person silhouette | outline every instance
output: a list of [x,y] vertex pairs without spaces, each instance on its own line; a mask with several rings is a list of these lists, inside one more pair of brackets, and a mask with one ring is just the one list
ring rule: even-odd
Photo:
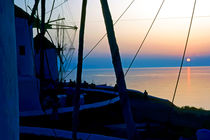
[[144,96],[147,100],[148,96],[148,93],[145,89],[144,94]]

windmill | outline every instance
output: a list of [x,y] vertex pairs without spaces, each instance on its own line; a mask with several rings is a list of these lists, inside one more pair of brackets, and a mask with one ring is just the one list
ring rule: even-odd
[[[45,37],[45,33],[47,33],[52,43],[56,46],[58,59],[59,79],[59,80],[61,83],[64,79],[64,73],[69,70],[70,65],[74,52],[75,49],[73,45],[76,34],[77,28],[76,24],[75,26],[73,26],[65,25],[65,21],[64,23],[65,18],[61,18],[60,15],[59,15],[57,19],[53,20],[51,20],[52,14],[54,9],[56,8],[67,1],[68,0],[64,0],[64,2],[55,7],[55,0],[53,0],[52,6],[50,11],[49,12],[49,17],[47,21],[45,23],[45,13],[46,15],[45,8],[45,0],[41,0],[41,20],[39,19],[38,10],[38,5],[40,0],[36,0],[32,10],[30,19],[29,20],[29,24],[32,24],[33,22],[33,27],[37,29],[37,33],[41,35],[43,39]],[[55,41],[56,39],[56,44],[54,44],[52,37],[48,30],[56,30],[56,34]],[[68,32],[69,30],[74,31],[73,37],[70,37],[69,33]],[[43,73],[42,69],[44,68],[41,66],[45,64],[41,64],[40,74],[40,76],[42,72]],[[41,54],[40,58],[41,60],[45,57],[44,54]],[[64,40],[68,40],[68,44],[66,41]],[[37,13],[36,17],[35,14],[35,13]]]
[[[56,36],[57,47],[59,59],[59,80],[62,82],[64,79],[65,71],[66,73],[69,69],[70,64],[72,60],[75,49],[73,45],[75,39],[76,33],[76,29],[78,28],[75,28],[75,31],[72,39],[70,36],[68,30],[73,28],[69,27],[66,27],[65,22],[62,20],[58,20],[60,21],[56,21]],[[60,19],[60,15],[59,14],[58,19]],[[65,41],[68,40],[68,42]],[[61,25],[63,26],[60,26]]]

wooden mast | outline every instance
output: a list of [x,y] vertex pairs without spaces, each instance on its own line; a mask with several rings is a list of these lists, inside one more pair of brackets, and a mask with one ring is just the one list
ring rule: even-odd
[[18,84],[17,69],[16,40],[15,28],[14,1],[12,0],[0,0],[0,17],[1,21],[0,30],[0,71],[0,112],[0,139],[3,140],[19,140],[19,109]]
[[45,54],[44,49],[44,45],[43,45],[45,30],[45,0],[41,0],[41,31],[40,46],[40,76],[41,82],[44,78],[44,52]]
[[127,92],[125,80],[121,62],[121,60],[118,47],[115,36],[112,19],[107,1],[108,0],[100,0],[101,2],[102,9],[105,23],[107,32],[108,38],[109,43],[112,57],[112,61],[114,68],[117,81],[118,88],[120,96],[120,101],[122,108],[124,118],[125,122],[127,125],[128,139],[130,140],[134,140],[135,138],[136,129],[132,114],[130,107],[129,96],[128,98]]
[[44,36],[45,32],[45,0],[41,0],[41,35]]
[[32,24],[34,20],[34,16],[38,7],[39,1],[41,0],[35,0],[35,3],[33,8],[32,11],[31,15],[29,19],[29,22],[28,22],[30,26]]
[[79,121],[79,116],[80,100],[80,91],[81,81],[82,71],[83,55],[83,50],[84,34],[85,26],[86,10],[87,0],[83,0],[82,7],[81,19],[80,26],[79,42],[78,59],[77,70],[76,87],[76,91],[74,95],[74,99],[73,101],[74,105],[74,109],[72,119],[72,126],[73,134],[72,138],[73,140],[77,140],[77,133]]
[[[60,61],[60,65],[59,72],[60,80],[59,78],[60,81],[58,82],[62,82],[62,73],[61,75],[62,71],[62,62],[61,53],[61,49],[60,36],[60,30],[58,26],[56,26],[57,28],[57,42],[58,50],[58,54]],[[60,18],[60,17],[61,16],[57,17]],[[57,22],[56,23],[57,25]]]

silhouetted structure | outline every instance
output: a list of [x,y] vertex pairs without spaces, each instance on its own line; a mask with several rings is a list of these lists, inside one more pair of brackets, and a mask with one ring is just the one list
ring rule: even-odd
[[13,1],[9,0],[1,0],[0,3],[0,10],[1,8],[0,15],[1,22],[0,29],[0,63],[0,116],[0,139],[3,140],[18,140],[19,138],[19,115],[18,94],[18,87],[17,66],[16,46],[15,27],[14,5]]

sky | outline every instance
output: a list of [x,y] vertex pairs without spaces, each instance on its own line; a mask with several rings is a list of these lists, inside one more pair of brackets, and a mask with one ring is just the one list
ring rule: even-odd
[[[179,66],[184,49],[193,8],[194,0],[165,0],[165,2],[154,25],[132,67],[158,67]],[[115,26],[115,32],[121,56],[123,67],[128,67],[128,66],[141,43],[146,33],[162,2],[162,0],[136,0],[134,2],[119,22]],[[185,62],[184,66],[203,66],[210,65],[210,12],[209,8],[210,2],[209,0],[200,0],[196,2],[195,17],[192,26],[190,37],[186,54],[186,58],[191,58],[191,62]],[[87,6],[87,12],[85,33],[84,56],[91,49],[106,32],[101,8],[100,4],[100,0],[89,0]],[[56,0],[55,6],[58,5],[64,1],[66,1],[63,5],[53,11],[53,15],[51,19],[57,19],[59,15],[66,18],[65,21],[67,25],[75,25],[79,27],[81,10],[82,0]],[[106,37],[87,59],[84,64],[84,68],[108,68],[112,67],[110,51],[107,39]],[[131,2],[133,0],[108,0],[113,20],[114,22],[119,17]],[[15,4],[16,4],[25,10],[24,0],[15,0]],[[78,29],[74,45],[77,51],[78,47],[78,37],[79,31]],[[48,0],[47,3],[46,11],[50,11],[52,0]],[[28,6],[33,7],[33,3],[29,0],[25,0]],[[73,61],[74,65],[76,65],[77,53],[76,51]],[[55,32],[50,31],[51,35],[55,38]],[[68,32],[72,35],[73,31],[69,30]],[[46,16],[46,20],[49,16],[49,12]],[[31,12],[27,7],[27,12]]]

